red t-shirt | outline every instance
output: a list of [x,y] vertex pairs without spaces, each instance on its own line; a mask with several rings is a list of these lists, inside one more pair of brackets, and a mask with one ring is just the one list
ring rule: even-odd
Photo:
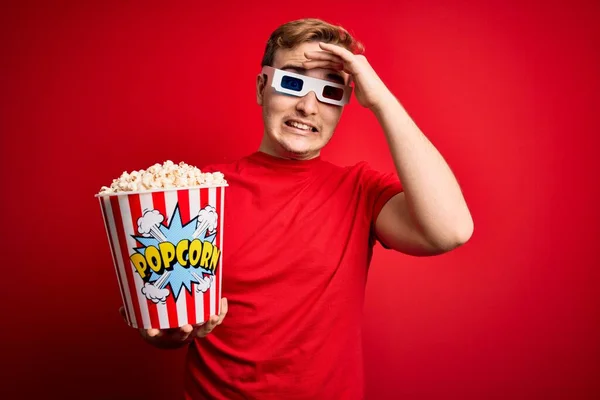
[[306,161],[283,160],[258,152],[231,164],[207,167],[202,170],[223,172],[229,184],[225,197],[223,243],[222,295],[228,298],[229,311],[222,324],[206,337],[191,343],[187,356],[185,385],[186,399],[252,399],[267,400],[362,399],[364,394],[361,323],[365,285],[374,242],[373,225],[384,204],[402,189],[395,174],[380,174],[363,162],[351,167],[338,167],[319,158]]

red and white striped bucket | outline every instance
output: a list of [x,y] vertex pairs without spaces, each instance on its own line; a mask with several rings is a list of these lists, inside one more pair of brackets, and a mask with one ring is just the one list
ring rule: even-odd
[[102,195],[98,195],[124,306],[129,325],[138,328],[174,328],[189,324],[198,324],[208,320],[211,315],[219,314],[221,294],[224,208],[225,185],[211,187],[172,189],[138,192],[124,192]]

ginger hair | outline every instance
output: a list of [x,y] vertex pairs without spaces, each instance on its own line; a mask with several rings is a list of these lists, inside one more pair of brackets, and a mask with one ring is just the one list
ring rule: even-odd
[[265,51],[262,60],[261,66],[272,66],[274,60],[275,54],[278,49],[290,49],[304,42],[320,41],[339,45],[349,50],[354,54],[362,54],[364,51],[364,45],[357,40],[345,29],[342,26],[334,25],[322,20],[313,18],[307,18],[288,22],[278,27],[271,35],[267,43]]

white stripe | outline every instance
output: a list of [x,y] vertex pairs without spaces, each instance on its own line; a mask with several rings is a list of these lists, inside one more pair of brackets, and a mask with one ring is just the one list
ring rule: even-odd
[[[130,257],[134,253],[134,249],[136,246],[136,242],[131,235],[136,234],[137,236],[137,233],[132,226],[131,213],[129,206],[128,197],[127,195],[120,195],[118,198],[119,207],[121,212],[123,227],[127,245],[128,256]],[[136,291],[136,297],[138,301],[142,318],[143,328],[147,329],[152,328],[148,310],[146,297],[142,294],[141,290],[144,284],[142,280],[130,261],[127,266],[132,270]]]
[[177,206],[177,192],[175,191],[166,191],[165,193],[164,191],[165,205],[167,215],[165,216],[167,223],[167,225],[170,225],[172,221],[173,214],[176,206]]
[[[158,313],[159,323],[159,328],[162,329],[169,328],[169,321],[168,310],[165,304],[160,302],[155,305]],[[142,213],[147,210],[154,210],[152,195],[151,193],[145,193],[139,195]],[[148,269],[148,274],[152,271],[149,267]],[[165,220],[168,217],[164,214]]]
[[180,291],[179,296],[176,302],[178,321],[178,325],[181,326],[188,324],[187,305],[186,301],[187,299],[186,288],[182,287]]
[[[223,242],[224,217],[224,207],[225,187],[222,187],[218,190],[221,190],[221,201],[219,213],[220,220],[219,229],[219,248],[220,252],[219,265],[219,289],[218,298],[221,299],[222,297],[222,278]],[[220,310],[220,303],[219,305],[219,312]]]
[[[188,323],[187,312],[186,295],[185,291],[188,290],[184,287],[182,287],[179,293],[179,295],[176,301],[177,314],[178,326],[182,326]],[[165,205],[169,216],[172,217],[173,213],[178,202],[178,198],[177,191],[169,191],[165,193]],[[169,224],[173,221],[169,220]],[[184,223],[187,221],[183,221]],[[181,209],[180,214],[181,216]]]
[[115,269],[116,274],[122,289],[122,300],[125,308],[127,319],[134,328],[138,327],[137,321],[135,321],[135,312],[134,312],[132,299],[129,290],[128,282],[125,268],[123,262],[121,250],[119,246],[118,236],[114,216],[110,202],[110,198],[107,196],[100,200],[104,203],[104,207],[106,214],[106,219],[105,223],[108,239],[112,244],[111,249],[111,253],[113,256],[113,260],[116,260]]
[[[204,314],[203,292],[196,292],[197,285],[192,285],[193,295],[195,302],[195,310],[196,318],[193,322],[196,324],[205,321]],[[201,206],[200,201],[200,189],[190,189],[189,192],[190,216],[191,220],[195,218],[200,210]]]
[[[216,314],[216,297],[217,293],[216,292],[214,279],[209,290],[210,292],[210,314],[211,316]],[[208,189],[209,191],[209,204],[217,209],[216,192],[217,188],[212,187]]]

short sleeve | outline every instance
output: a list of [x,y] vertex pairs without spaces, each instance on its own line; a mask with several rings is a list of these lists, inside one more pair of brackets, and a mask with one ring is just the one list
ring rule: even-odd
[[394,196],[403,191],[401,183],[395,173],[382,173],[373,169],[366,163],[361,163],[362,174],[361,175],[361,185],[366,196],[368,211],[374,223],[385,204]]
[[[403,191],[402,185],[399,179],[395,173],[382,173],[373,169],[365,162],[359,164],[361,169],[360,181],[366,200],[367,215],[370,219],[372,228],[385,204],[394,196]],[[373,233],[374,236],[374,228]]]

